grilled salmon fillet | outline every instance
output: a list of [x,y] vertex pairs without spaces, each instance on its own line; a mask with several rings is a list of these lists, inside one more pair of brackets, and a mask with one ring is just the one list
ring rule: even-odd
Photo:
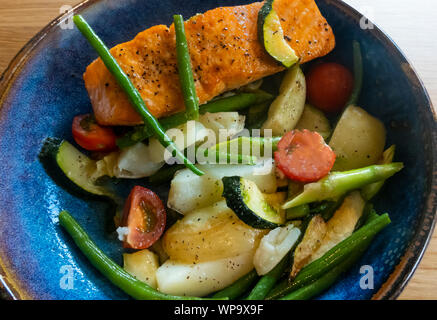
[[[185,22],[185,27],[195,81],[196,91],[201,105],[226,91],[237,88],[285,69],[267,54],[257,35],[257,26],[258,12],[264,3],[258,2],[253,4],[231,7],[220,7],[195,16]],[[178,74],[176,52],[176,40],[174,26],[156,25],[140,33],[131,41],[117,45],[109,51],[113,55],[139,91],[151,113],[158,118],[185,110]],[[285,38],[301,59],[301,63],[323,56],[330,52],[335,47],[335,39],[331,28],[321,14],[314,0],[275,0],[274,8],[280,18]],[[96,119],[101,125],[137,125],[143,123],[141,117],[132,107],[126,96],[100,58],[88,65],[84,77],[85,85],[90,97]]]

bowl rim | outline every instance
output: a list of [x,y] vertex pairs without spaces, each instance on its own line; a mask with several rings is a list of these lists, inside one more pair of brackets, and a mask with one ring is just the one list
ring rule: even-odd
[[[387,47],[394,47],[394,56],[406,62],[411,70],[410,77],[417,82],[426,100],[424,125],[431,133],[430,155],[432,159],[431,170],[432,174],[426,196],[423,201],[423,208],[420,214],[420,218],[409,245],[399,263],[379,290],[372,296],[372,300],[392,300],[397,298],[406,286],[416,270],[422,259],[428,245],[433,235],[437,219],[437,116],[428,93],[423,83],[415,69],[403,52],[391,38],[388,34],[372,22],[374,27],[370,32]],[[102,0],[84,0],[54,19],[27,42],[13,58],[0,77],[0,109],[14,81],[31,56],[33,51],[50,32],[73,14],[79,13]],[[27,298],[24,294],[19,292],[18,287],[8,275],[7,269],[0,256],[0,294],[0,298],[18,300]],[[354,18],[360,18],[365,17],[351,6],[340,0],[317,0],[332,5]]]

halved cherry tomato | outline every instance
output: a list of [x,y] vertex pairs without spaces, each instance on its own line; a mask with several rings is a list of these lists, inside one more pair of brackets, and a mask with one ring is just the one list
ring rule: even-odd
[[148,248],[156,242],[160,238],[164,231],[166,223],[166,212],[163,204],[160,198],[152,191],[146,188],[139,186],[135,186],[132,190],[125,204],[122,220],[122,226],[128,228],[128,233],[122,245],[126,248],[139,249],[144,249]]
[[326,112],[332,113],[339,112],[344,108],[352,92],[354,83],[353,75],[347,68],[340,64],[336,63],[322,63],[313,67],[306,76],[307,90],[307,94],[309,102],[318,108]]
[[276,164],[279,170],[283,172],[290,179],[301,182],[312,182],[317,181],[328,174],[332,168],[336,158],[335,154],[329,146],[324,141],[323,137],[318,133],[304,129],[303,131],[295,130],[291,131],[284,135],[278,144],[278,149],[274,154]]
[[72,133],[75,141],[83,148],[90,151],[111,151],[116,149],[116,136],[111,128],[107,127],[103,127],[97,124],[93,115],[89,114],[86,114],[77,116],[73,119],[72,128]]

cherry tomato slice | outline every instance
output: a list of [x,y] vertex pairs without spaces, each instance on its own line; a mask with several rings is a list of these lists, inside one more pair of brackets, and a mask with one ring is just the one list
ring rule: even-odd
[[336,158],[335,154],[329,146],[324,141],[323,137],[318,133],[304,129],[303,131],[295,130],[291,131],[284,135],[278,144],[278,149],[274,154],[276,164],[279,170],[283,172],[285,176],[293,180],[306,183],[317,181],[328,174],[332,168]]
[[307,94],[309,102],[318,108],[326,112],[333,113],[340,112],[345,106],[352,92],[354,83],[353,75],[347,68],[340,64],[336,63],[322,63],[313,67],[306,76],[307,90]]
[[97,124],[92,114],[85,114],[77,116],[73,119],[72,128],[72,132],[74,140],[83,148],[90,151],[111,151],[116,149],[116,136],[111,128],[107,127],[103,127]]
[[139,186],[135,186],[132,190],[125,204],[122,220],[122,226],[128,228],[128,233],[123,243],[123,248],[144,249],[148,248],[156,242],[160,238],[164,231],[166,223],[166,212],[163,204],[160,198],[152,191],[146,188]]

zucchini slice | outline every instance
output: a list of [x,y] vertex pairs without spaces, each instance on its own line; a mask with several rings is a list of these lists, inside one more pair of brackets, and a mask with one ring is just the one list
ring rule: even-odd
[[117,200],[114,192],[106,185],[98,185],[90,178],[92,173],[96,168],[96,162],[83,154],[67,141],[55,138],[48,138],[44,142],[39,158],[47,172],[56,182],[69,191],[76,194],[98,197],[104,197]]
[[258,38],[264,46],[268,54],[287,68],[289,68],[299,61],[299,58],[294,51],[285,40],[279,17],[273,8],[273,4],[274,0],[267,0],[258,13]]
[[262,193],[253,181],[237,176],[235,176],[222,178],[224,188],[223,192],[223,196],[226,200],[227,206],[234,211],[237,216],[245,223],[253,228],[262,229],[273,229],[283,224],[284,222],[284,216],[271,205],[267,201]]

